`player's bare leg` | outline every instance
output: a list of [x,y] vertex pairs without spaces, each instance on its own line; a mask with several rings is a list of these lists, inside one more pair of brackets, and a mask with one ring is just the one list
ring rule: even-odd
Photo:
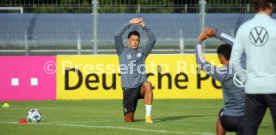
[[130,112],[128,113],[124,116],[125,120],[125,122],[133,122],[134,120],[134,112]]
[[152,105],[153,97],[152,86],[150,82],[146,81],[146,83],[145,81],[142,87],[141,86],[141,91],[140,92],[143,97],[144,95],[144,103],[147,105]]
[[153,98],[152,86],[150,82],[146,81],[141,88],[140,92],[143,97],[144,95],[144,100],[146,112],[145,122],[148,123],[152,123],[151,114],[151,110],[152,106]]
[[222,127],[221,123],[220,118],[218,118],[216,126],[216,135],[225,135],[226,133],[225,129]]

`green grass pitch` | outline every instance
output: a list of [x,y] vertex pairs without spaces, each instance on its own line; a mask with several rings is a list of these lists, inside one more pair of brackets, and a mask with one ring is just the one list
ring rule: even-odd
[[[170,134],[203,135],[210,135],[215,134],[215,125],[219,109],[223,106],[223,100],[194,100],[186,99],[184,100],[155,100],[153,105],[152,116],[154,123],[150,124],[146,124],[144,121],[144,109],[143,100],[140,100],[135,115],[136,122],[132,123],[126,123],[123,121],[122,102],[121,100],[84,100],[68,101],[41,101],[7,102],[10,104],[10,108],[0,108],[0,135],[27,135],[31,134],[48,135],[52,134],[55,135],[123,135],[127,134],[136,135],[145,135],[162,134],[166,135]],[[17,122],[22,118],[26,118],[27,111],[32,108],[38,108],[42,114],[42,121],[38,123],[29,123],[21,125]],[[273,123],[269,111],[267,111],[259,130],[259,135],[270,135],[274,134]],[[234,133],[228,133],[228,135],[234,135]],[[4,102],[0,102],[2,106]]]

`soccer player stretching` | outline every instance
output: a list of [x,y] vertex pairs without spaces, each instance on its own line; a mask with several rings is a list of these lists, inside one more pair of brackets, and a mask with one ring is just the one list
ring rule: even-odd
[[[203,70],[214,79],[220,81],[222,85],[222,89],[224,100],[224,107],[220,110],[217,122],[217,135],[225,135],[226,131],[234,131],[238,134],[241,134],[242,130],[242,120],[244,115],[245,105],[245,95],[244,88],[236,86],[233,81],[233,76],[234,74],[232,68],[229,64],[229,61],[233,42],[233,38],[223,33],[220,33],[215,30],[210,28],[206,28],[198,37],[198,42],[195,47],[196,59],[197,63],[201,68]],[[217,52],[220,62],[224,67],[222,68],[214,66],[207,62],[204,57],[202,49],[203,47],[202,42],[209,37],[214,37],[214,36],[229,44],[224,44],[218,47]]]
[[[276,21],[271,17],[273,10],[273,0],[254,0],[255,9],[258,13],[253,18],[241,25],[237,33],[234,44],[233,50],[231,56],[231,60],[234,68],[245,85],[246,99],[246,103],[244,131],[244,135],[256,135],[258,131],[259,126],[266,112],[267,108],[269,108],[273,119],[275,133],[276,131],[276,71],[275,67],[276,63]],[[247,71],[245,71],[240,64],[241,56],[243,51],[245,51],[247,58],[246,62],[247,66]]]
[[[114,39],[115,37],[115,48],[118,55],[121,68],[121,75],[123,94],[123,106],[125,122],[134,122],[134,115],[136,108],[138,100],[144,98],[145,108],[146,112],[145,121],[147,123],[152,123],[151,115],[151,111],[153,98],[152,85],[147,79],[146,71],[145,66],[145,61],[147,57],[150,53],[154,46],[156,39],[154,35],[150,29],[145,25],[142,18],[134,18],[127,23],[122,26],[115,34]],[[122,35],[131,25],[141,26],[146,33],[148,38],[148,40],[145,47],[141,49],[138,49],[140,41],[140,34],[136,31],[132,31],[128,34],[128,38],[129,48],[125,48],[123,44],[123,40]]]

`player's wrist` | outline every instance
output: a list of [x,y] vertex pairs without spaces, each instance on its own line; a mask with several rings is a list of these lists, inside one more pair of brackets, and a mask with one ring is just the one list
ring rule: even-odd
[[141,26],[143,29],[145,26],[145,25],[142,21]]
[[223,33],[217,30],[216,34],[216,38],[220,38],[221,37],[221,33]]
[[204,32],[202,32],[199,36],[198,34],[197,40],[201,41],[201,42],[205,41],[208,37],[208,35]]
[[203,42],[204,41],[200,36],[199,38],[198,36],[197,41]]
[[198,41],[202,42],[207,39],[207,37],[203,37],[202,35],[197,38]]

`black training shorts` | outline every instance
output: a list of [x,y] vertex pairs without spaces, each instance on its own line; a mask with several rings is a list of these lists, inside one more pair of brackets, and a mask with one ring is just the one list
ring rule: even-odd
[[223,112],[224,108],[223,110],[222,108],[219,114],[219,117],[222,125],[223,127],[226,131],[235,132],[238,134],[241,134],[242,130],[243,118],[245,116],[234,116],[224,115]]
[[140,94],[140,90],[143,84],[141,84],[141,85],[135,88],[123,88],[123,105],[124,109],[123,107],[124,115],[125,115],[130,112],[135,112],[138,100],[139,99],[143,99],[144,97]]

